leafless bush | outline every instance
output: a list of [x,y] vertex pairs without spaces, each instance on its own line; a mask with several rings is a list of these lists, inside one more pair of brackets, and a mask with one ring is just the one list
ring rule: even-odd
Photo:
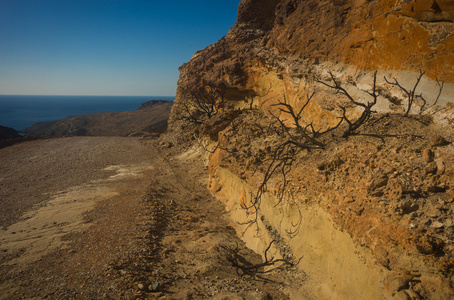
[[[287,266],[293,267],[299,263],[300,259],[296,264],[286,259],[276,259],[273,257],[268,257],[268,252],[275,241],[273,239],[270,243],[264,253],[265,258],[265,262],[256,264],[253,264],[245,260],[239,253],[239,247],[237,243],[235,248],[231,248],[227,246],[219,246],[227,251],[227,259],[232,265],[236,270],[237,274],[242,277],[244,276],[257,277],[278,270],[282,269]],[[275,268],[265,269],[268,267],[273,267]]]
[[244,223],[240,223],[240,225],[248,225],[244,231],[243,234],[255,223],[257,232],[259,229],[258,224],[260,207],[261,207],[263,195],[267,189],[268,184],[273,175],[278,174],[282,176],[280,188],[277,192],[278,201],[277,205],[281,202],[285,195],[285,191],[288,184],[287,176],[290,171],[295,160],[295,156],[297,152],[297,147],[290,142],[287,141],[276,148],[270,158],[263,162],[270,162],[264,173],[264,177],[255,193],[250,193],[250,202],[241,202],[241,208],[245,210],[248,216],[253,216],[253,218]]
[[[311,95],[301,109],[297,112],[286,101],[284,96],[284,102],[280,102],[276,105],[281,112],[289,114],[292,118],[294,125],[292,129],[285,126],[284,122],[279,116],[273,115],[275,122],[270,124],[266,129],[259,128],[263,134],[273,132],[279,136],[283,136],[287,138],[276,145],[269,154],[267,158],[261,160],[263,165],[267,166],[263,171],[263,178],[256,192],[250,193],[249,197],[249,201],[241,203],[241,207],[245,210],[247,215],[252,217],[246,222],[239,224],[247,226],[243,233],[245,233],[252,225],[256,225],[257,234],[259,230],[258,222],[260,217],[260,210],[262,203],[262,197],[267,190],[271,179],[276,176],[279,183],[275,195],[278,201],[275,206],[280,205],[288,192],[289,182],[288,175],[297,159],[297,156],[301,149],[322,149],[325,145],[317,139],[326,133],[328,133],[336,128],[330,128],[324,131],[316,130],[312,124],[302,125],[301,121],[302,113],[306,107],[313,95]],[[300,222],[296,223],[294,230],[288,232],[289,236],[293,236],[298,229]],[[258,167],[253,173],[258,171]]]
[[[389,84],[397,87],[406,94],[407,98],[407,107],[405,111],[405,115],[408,115],[416,99],[417,98],[421,99],[423,103],[420,109],[420,115],[424,111],[428,101],[424,98],[422,92],[418,95],[416,94],[416,90],[425,72],[420,71],[420,73],[416,80],[416,82],[412,89],[407,89],[400,84],[396,78],[393,78],[393,81],[389,81],[386,77],[384,77],[385,81]],[[438,94],[434,102],[431,106],[436,105],[442,92],[444,85],[443,81],[440,83],[437,79],[437,83],[439,88]]]
[[185,120],[197,124],[201,124],[208,119],[220,113],[222,106],[224,102],[224,97],[220,92],[219,88],[212,86],[208,86],[197,89],[199,90],[186,90],[182,92],[183,98],[178,115],[179,119]]
[[270,111],[274,118],[278,121],[281,126],[282,130],[289,139],[283,143],[290,143],[302,149],[324,148],[325,144],[317,139],[325,134],[338,128],[342,121],[342,120],[335,126],[322,131],[321,129],[316,130],[313,125],[313,122],[305,125],[301,122],[303,112],[308,105],[315,94],[315,91],[308,96],[306,101],[302,107],[298,112],[288,103],[284,95],[284,101],[279,101],[275,105],[281,113],[285,113],[291,116],[292,120],[293,129],[285,126],[284,122],[280,117],[275,115]]
[[[289,184],[288,175],[292,168],[301,150],[306,149],[308,150],[325,148],[324,136],[338,129],[345,120],[348,126],[341,136],[345,137],[353,134],[368,121],[372,113],[372,108],[377,102],[378,94],[376,84],[376,78],[377,72],[374,73],[373,88],[369,94],[374,100],[365,104],[354,99],[341,85],[341,84],[330,71],[331,82],[329,83],[319,80],[316,81],[337,91],[335,92],[342,94],[348,98],[350,102],[356,106],[363,108],[361,115],[357,120],[350,120],[346,113],[346,108],[342,107],[343,115],[339,118],[339,122],[334,126],[326,129],[316,129],[313,122],[307,123],[303,123],[303,115],[314,96],[315,92],[308,94],[306,100],[303,104],[300,109],[295,109],[287,100],[285,96],[274,105],[279,110],[279,116],[270,111],[270,113],[278,123],[280,130],[279,135],[285,137],[282,142],[278,144],[268,159],[264,161],[267,165],[261,182],[256,192],[250,194],[250,201],[241,205],[248,215],[253,217],[241,225],[247,225],[245,233],[254,223],[259,231],[258,223],[260,216],[260,210],[263,194],[267,191],[267,186],[273,176],[279,176],[280,182],[279,188],[276,191],[276,196],[278,200],[277,205],[281,204],[288,190]],[[299,229],[298,221],[294,229],[288,232],[289,236],[293,236]],[[284,116],[287,116],[290,121],[290,127],[285,124]]]
[[[377,102],[378,94],[376,85],[377,81],[377,71],[374,71],[373,86],[372,92],[366,92],[374,99],[370,102],[364,103],[355,100],[334,76],[332,72],[328,72],[331,78],[332,83],[328,83],[316,77],[316,82],[324,85],[336,91],[336,93],[344,95],[349,101],[357,107],[361,107],[363,110],[360,117],[354,121],[349,119],[346,114],[346,109],[344,106],[340,106],[343,112],[343,114],[341,118],[341,122],[345,120],[348,125],[348,129],[343,133],[343,137],[346,137],[350,135],[355,134],[355,131],[362,126],[368,121],[371,116],[373,107]],[[341,124],[339,122],[338,126]]]

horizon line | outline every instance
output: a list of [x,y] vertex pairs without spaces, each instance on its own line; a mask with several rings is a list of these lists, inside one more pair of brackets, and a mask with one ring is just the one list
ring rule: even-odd
[[166,96],[168,95],[86,95],[64,94],[0,94],[0,96],[91,96],[110,97],[157,97],[176,97],[176,95]]

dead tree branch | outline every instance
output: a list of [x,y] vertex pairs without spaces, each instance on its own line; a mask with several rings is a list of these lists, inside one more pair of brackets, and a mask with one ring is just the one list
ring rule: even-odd
[[299,111],[295,111],[295,110],[287,101],[284,95],[284,101],[278,101],[278,103],[272,106],[276,106],[280,112],[290,115],[292,119],[292,123],[295,128],[296,133],[294,135],[289,128],[285,125],[283,120],[278,116],[274,115],[271,111],[269,111],[272,116],[279,122],[283,131],[290,139],[286,142],[293,144],[301,149],[324,148],[325,144],[316,139],[332,130],[333,130],[339,126],[341,122],[339,122],[335,127],[326,129],[325,131],[315,130],[312,122],[304,126],[301,124],[302,114],[305,109],[308,105],[315,94],[314,92],[307,96],[307,101],[303,105]]
[[421,79],[425,73],[425,72],[420,71],[420,74],[417,79],[416,82],[411,90],[409,90],[405,88],[398,82],[396,78],[393,78],[393,82],[389,81],[384,75],[385,82],[389,84],[397,87],[407,95],[407,101],[408,99],[407,108],[404,115],[408,115],[414,102],[416,97],[420,97],[423,101],[424,102],[423,106],[425,106],[426,102],[422,97],[422,93],[421,95],[417,95],[415,94],[417,86],[419,85]]
[[183,92],[184,101],[181,104],[180,114],[179,115],[180,119],[188,121],[192,123],[199,124],[216,115],[220,112],[221,106],[223,102],[224,98],[217,87],[212,86],[208,86],[205,88],[201,88],[197,90],[188,90]]
[[295,146],[290,143],[284,143],[276,148],[270,160],[270,162],[266,170],[262,181],[256,192],[250,192],[250,202],[241,202],[240,207],[245,210],[247,216],[252,216],[252,218],[245,222],[240,222],[239,225],[247,225],[243,232],[243,236],[247,231],[248,229],[255,225],[257,234],[259,233],[259,223],[261,203],[263,194],[266,192],[268,182],[275,173],[281,174],[283,176],[282,180],[282,184],[277,194],[278,201],[277,205],[281,203],[285,195],[285,190],[288,184],[287,175],[291,170],[295,157],[296,151]]
[[[253,264],[245,260],[246,259],[239,254],[239,247],[237,243],[235,248],[231,248],[227,246],[220,246],[227,251],[227,259],[232,265],[236,270],[237,274],[242,277],[244,276],[257,277],[264,274],[270,273],[274,271],[282,269],[286,266],[292,267],[299,263],[301,259],[295,264],[285,259],[274,259],[274,257],[268,257],[268,252],[275,241],[274,240],[270,242],[264,254],[265,258],[265,262],[256,264]],[[275,268],[265,269],[268,267],[273,267]]]
[[372,113],[373,113],[372,108],[376,103],[379,95],[377,91],[377,70],[374,73],[373,85],[372,92],[366,92],[373,98],[372,102],[363,103],[355,100],[346,89],[342,87],[341,82],[337,81],[332,72],[328,72],[331,78],[332,83],[328,83],[321,80],[317,78],[316,82],[320,83],[330,88],[343,95],[353,104],[358,107],[361,107],[363,110],[360,117],[354,121],[352,121],[346,116],[346,107],[340,107],[343,112],[341,119],[341,121],[336,128],[337,128],[344,119],[348,125],[348,129],[343,133],[343,136],[346,137],[354,134],[357,129],[365,124],[369,119]]
[[[273,176],[277,175],[280,176],[280,184],[276,191],[276,196],[278,200],[276,206],[282,203],[286,193],[289,182],[288,175],[296,159],[297,153],[303,149],[322,149],[326,145],[318,139],[322,136],[340,126],[342,120],[334,127],[323,130],[316,130],[312,123],[308,124],[302,124],[302,120],[303,112],[308,106],[315,93],[309,94],[306,101],[299,110],[295,110],[287,101],[286,97],[281,101],[274,105],[278,108],[280,115],[274,115],[270,110],[270,113],[277,122],[281,130],[278,134],[287,136],[287,139],[276,147],[268,159],[263,160],[269,164],[264,172],[264,176],[256,192],[250,194],[250,201],[246,202],[242,202],[241,207],[245,210],[248,216],[252,215],[255,217],[240,225],[247,225],[245,232],[255,223],[259,231],[258,223],[262,197],[267,190],[267,186]],[[281,118],[281,114],[286,114],[291,117],[293,127],[289,128]]]
[[288,236],[291,238],[295,237],[299,232],[301,228],[301,224],[303,219],[301,210],[294,198],[293,192],[290,196],[291,196],[291,200],[288,205],[295,208],[298,213],[298,218],[296,223],[293,222],[293,219],[290,223],[291,225],[291,229],[287,229],[285,230]]
[[[437,79],[438,90],[439,88],[437,96],[432,105],[429,106],[429,109],[437,104],[440,97],[443,89],[444,87],[444,81],[443,81],[440,83]],[[423,105],[422,105],[420,110],[420,114],[424,111],[426,110],[425,107],[427,103],[426,99],[423,97],[422,92],[421,94],[416,97],[418,97],[423,101]]]
[[[289,141],[287,141],[276,148],[270,160],[270,162],[266,170],[262,181],[255,194],[251,192],[250,199],[250,203],[241,203],[241,208],[246,210],[247,215],[254,215],[254,218],[244,223],[240,223],[240,225],[248,225],[245,231],[250,228],[254,224],[258,224],[259,213],[262,197],[266,190],[268,182],[275,173],[282,174],[282,184],[277,196],[278,198],[278,204],[282,201],[287,184],[288,184],[287,175],[290,172],[295,159],[296,152],[295,145]],[[258,225],[257,229],[258,232]]]

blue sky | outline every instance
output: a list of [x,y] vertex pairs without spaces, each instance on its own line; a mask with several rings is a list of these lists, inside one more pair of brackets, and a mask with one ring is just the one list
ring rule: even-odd
[[0,94],[45,95],[142,95],[170,96],[174,95],[179,74],[178,67],[189,60],[196,50],[200,50],[222,38],[235,22],[239,0],[176,0],[170,1],[156,0],[0,0]]

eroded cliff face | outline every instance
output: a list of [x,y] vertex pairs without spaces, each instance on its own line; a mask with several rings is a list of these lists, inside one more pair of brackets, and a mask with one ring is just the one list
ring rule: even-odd
[[316,58],[351,64],[363,69],[428,70],[427,76],[453,82],[452,64],[447,66],[447,62],[452,62],[454,57],[452,52],[454,39],[452,22],[454,17],[454,1],[397,1],[393,0],[377,1],[355,1],[288,1],[280,5],[276,11],[276,25],[273,29],[269,39],[266,43],[266,48],[274,48],[283,53],[296,54],[303,57]]
[[[342,1],[315,1],[277,0],[259,1],[242,1],[239,7],[238,20],[226,37],[217,43],[197,53],[190,63],[181,66],[182,75],[189,74],[190,81],[223,83],[229,86],[234,85],[241,89],[252,87],[255,68],[275,69],[279,74],[298,77],[306,75],[308,66],[321,61],[329,61],[354,65],[359,68],[369,70],[384,69],[417,71],[426,70],[429,77],[450,82],[454,82],[454,70],[452,66],[454,59],[454,0],[408,1],[388,0],[378,1],[356,0]],[[206,72],[197,74],[198,69]]]
[[[274,120],[257,110],[239,112],[235,119],[222,118],[225,126],[220,126],[216,118],[202,126],[202,138],[222,128],[218,133],[218,142],[210,144],[208,150],[215,150],[209,157],[210,182],[209,189],[224,202],[239,234],[243,236],[250,247],[262,254],[271,240],[277,241],[275,251],[286,258],[301,259],[299,266],[317,283],[315,289],[311,284],[303,285],[304,291],[311,290],[315,299],[392,299],[396,297],[415,299],[447,299],[453,295],[452,276],[454,261],[453,227],[454,201],[454,172],[453,168],[454,148],[442,136],[453,141],[453,131],[447,131],[435,124],[426,125],[415,119],[386,115],[374,120],[374,127],[361,130],[360,135],[345,140],[333,138],[325,149],[287,152],[288,159],[282,160],[275,151],[285,140],[273,127]],[[278,170],[268,179],[259,200],[256,196],[271,168]]]
[[406,96],[402,92],[386,83],[382,77],[386,76],[390,80],[395,77],[407,90],[412,88],[420,71],[426,72],[416,92],[424,92],[425,98],[430,102],[435,100],[437,92],[437,80],[445,82],[444,90],[438,103],[448,103],[454,94],[454,1],[398,1],[394,0],[380,1],[353,0],[345,1],[305,1],[277,0],[259,1],[242,1],[239,7],[237,22],[225,37],[216,43],[196,53],[189,62],[181,66],[176,104],[188,91],[209,85],[214,86],[222,92],[225,102],[234,107],[247,107],[252,100],[254,106],[269,110],[271,105],[285,96],[290,103],[297,104],[303,102],[309,90],[317,90],[316,94],[306,112],[306,117],[321,125],[332,124],[340,113],[336,106],[339,97],[313,80],[318,77],[327,79],[327,70],[331,72],[364,102],[369,100],[365,94],[372,84],[372,72],[378,69],[378,85],[388,92],[381,93],[378,108],[383,111],[400,111],[391,98],[396,97],[405,102]]
[[[239,233],[254,250],[263,253],[272,240],[277,241],[272,250],[288,260],[303,257],[299,265],[317,283],[301,287],[311,296],[320,299],[393,299],[446,299],[453,296],[454,236],[454,188],[452,164],[454,151],[450,143],[453,139],[454,106],[451,102],[454,94],[454,1],[351,0],[347,1],[244,0],[240,3],[237,21],[226,36],[216,43],[198,52],[181,68],[176,100],[171,113],[171,129],[186,128],[191,122],[196,129],[196,138],[206,147],[210,176],[209,189],[225,203]],[[347,140],[336,132],[362,116],[366,106],[376,100],[370,119]],[[291,136],[303,130],[316,140],[299,146]],[[211,95],[214,100],[194,114],[193,105],[208,100],[202,95]],[[327,85],[335,85],[334,79],[352,99]],[[344,123],[323,135],[319,133],[336,126],[343,116]],[[418,95],[410,107],[408,92]],[[302,113],[292,118],[289,107]],[[402,117],[408,111],[412,118]]]

